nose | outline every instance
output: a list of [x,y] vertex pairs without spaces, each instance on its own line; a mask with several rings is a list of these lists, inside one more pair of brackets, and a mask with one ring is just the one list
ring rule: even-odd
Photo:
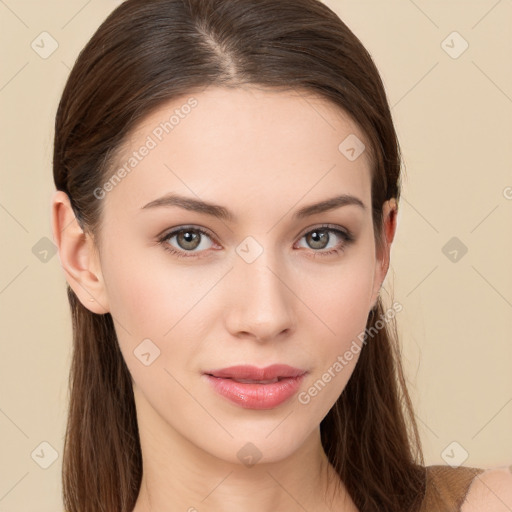
[[251,338],[260,342],[266,342],[289,335],[294,331],[296,326],[295,305],[296,299],[289,284],[289,279],[286,272],[264,251],[254,262],[248,263],[241,258],[237,258],[234,264],[235,268],[230,272],[228,289],[229,299],[225,301],[228,306],[226,313],[226,328],[234,337],[243,338]]

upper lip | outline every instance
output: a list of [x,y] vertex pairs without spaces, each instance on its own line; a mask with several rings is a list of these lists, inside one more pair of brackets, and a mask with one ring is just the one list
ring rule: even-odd
[[276,378],[282,378],[302,376],[307,371],[284,364],[274,364],[263,368],[246,365],[241,365],[233,366],[221,369],[211,370],[205,373],[212,376],[222,378],[245,379],[259,381],[270,380]]

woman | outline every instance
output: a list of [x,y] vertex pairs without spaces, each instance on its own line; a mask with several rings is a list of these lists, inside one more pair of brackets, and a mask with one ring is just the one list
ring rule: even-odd
[[[384,305],[379,292],[388,269],[400,191],[400,152],[383,85],[371,58],[359,41],[332,11],[316,0],[127,0],[108,17],[81,53],[69,77],[55,118],[53,232],[67,280],[74,332],[70,406],[63,464],[63,488],[66,511],[244,510],[371,511],[497,510],[509,499],[512,476],[507,471],[424,466],[418,434],[401,367],[393,322],[402,304]],[[503,487],[498,505],[488,488],[491,480]]]

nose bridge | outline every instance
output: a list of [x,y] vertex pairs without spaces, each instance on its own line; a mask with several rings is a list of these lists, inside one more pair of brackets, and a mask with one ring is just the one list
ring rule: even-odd
[[282,331],[293,329],[295,320],[293,300],[293,295],[286,285],[288,280],[284,266],[274,251],[269,248],[265,248],[255,240],[249,237],[237,247],[234,263],[234,271],[230,274],[233,285],[233,292],[230,311],[228,315],[228,327],[234,335],[242,333],[250,334],[261,340],[272,338],[279,335]]

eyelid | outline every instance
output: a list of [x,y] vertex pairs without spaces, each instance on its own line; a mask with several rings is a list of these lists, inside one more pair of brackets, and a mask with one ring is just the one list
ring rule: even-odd
[[160,240],[178,232],[183,231],[189,229],[193,229],[206,234],[213,239],[216,239],[215,235],[209,229],[202,226],[191,224],[186,224],[182,225],[179,225],[172,228],[168,228],[163,231],[155,237]]
[[298,238],[301,238],[310,232],[315,230],[319,230],[323,229],[336,231],[341,232],[346,236],[347,240],[353,241],[355,238],[353,233],[347,228],[334,224],[325,223],[323,224],[314,224],[309,227],[304,229],[298,236]]

